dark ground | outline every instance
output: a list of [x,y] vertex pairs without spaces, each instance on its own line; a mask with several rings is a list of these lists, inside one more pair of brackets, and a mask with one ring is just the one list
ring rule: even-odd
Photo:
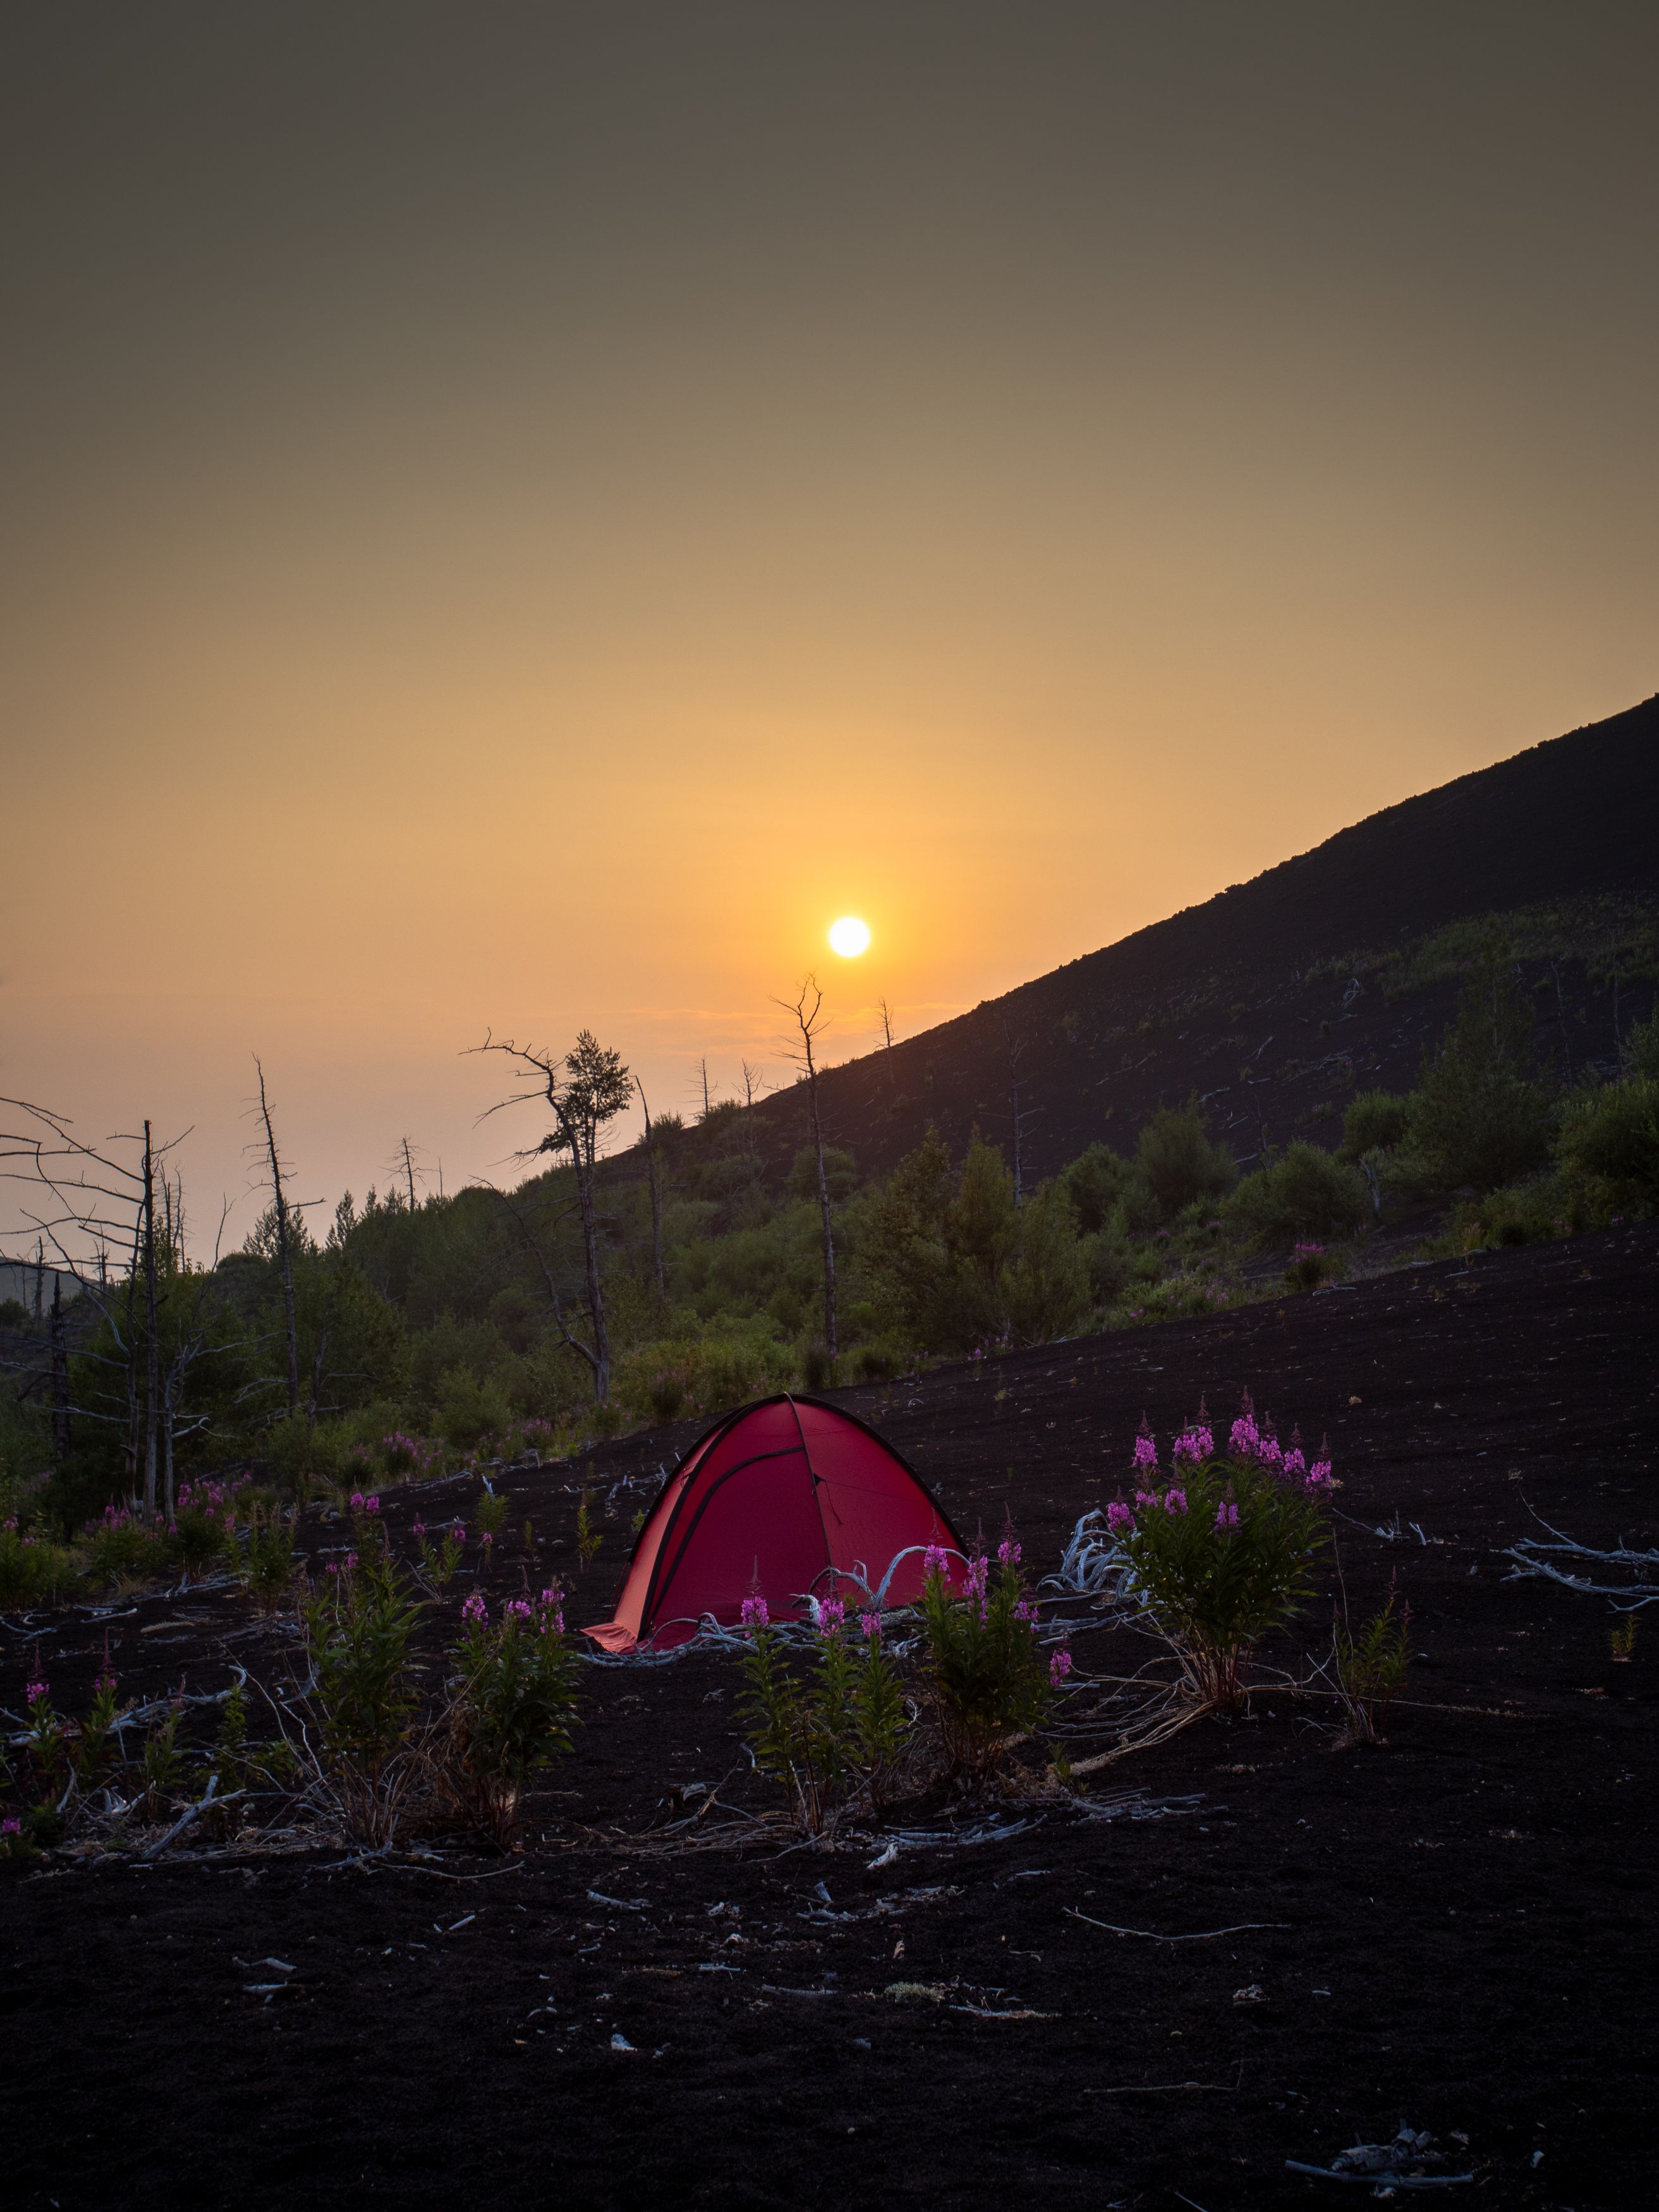
[[[648,1826],[671,1785],[719,1781],[738,1758],[730,1662],[714,1655],[592,1673],[589,1728],[543,1798],[527,1856],[355,1870],[338,1854],[8,1870],[2,1880],[7,2200],[20,2208],[388,2203],[863,2207],[898,2194],[964,2206],[1275,2207],[1338,2194],[1285,2170],[1410,2125],[1430,2130],[1480,2178],[1465,2197],[1507,2207],[1632,2207],[1654,2202],[1655,1614],[1626,1666],[1610,1662],[1606,1601],[1504,1577],[1496,1549],[1532,1529],[1528,1506],[1587,1540],[1656,1540],[1659,1227],[1428,1267],[1211,1320],[1091,1340],[848,1396],[933,1480],[961,1525],[1018,1516],[1029,1562],[1047,1570],[1079,1512],[1113,1494],[1143,1407],[1164,1434],[1207,1392],[1219,1411],[1247,1384],[1285,1425],[1331,1433],[1349,1591],[1369,1607],[1398,1567],[1421,1656],[1382,1750],[1333,1752],[1321,1708],[1268,1692],[1235,1724],[1204,1723],[1091,1780],[1096,1798],[1195,1799],[1164,1817],[1089,1820],[1052,1807],[1007,1840],[909,1850],[873,1869],[874,1850],[624,1854],[596,1831]],[[231,1653],[274,1675],[283,1648],[231,1593],[146,1601],[113,1626],[124,1688],[217,1685]],[[599,1488],[629,1476],[575,1615],[605,1618],[620,1577],[627,1522],[678,1430],[604,1447],[584,1470]],[[569,1561],[572,1469],[517,1481],[544,1559]],[[59,1614],[44,1652],[55,1693],[76,1711],[102,1632]],[[1170,1945],[1091,1927],[1065,1909],[1166,1936],[1268,1923],[1223,1939]],[[16,1715],[27,1644],[8,1632],[0,1702]],[[1082,1667],[1115,1666],[1128,1638],[1079,1638]],[[897,1980],[945,1985],[941,2002],[884,1996]],[[1389,1545],[1367,1531],[1399,1516],[1423,1532]],[[389,1501],[395,1526],[433,1504],[428,1492]],[[1301,1649],[1322,1641],[1323,1600],[1311,1606]]]

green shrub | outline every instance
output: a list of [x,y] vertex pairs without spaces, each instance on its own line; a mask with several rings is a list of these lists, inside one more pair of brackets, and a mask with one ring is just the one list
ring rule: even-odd
[[326,1769],[347,1832],[374,1844],[388,1842],[396,1830],[412,1776],[408,1756],[416,1691],[410,1646],[425,1605],[408,1594],[387,1552],[379,1547],[362,1559],[354,1555],[328,1574],[326,1584],[307,1601],[303,1609]]
[[29,1607],[49,1603],[70,1588],[74,1579],[74,1564],[69,1551],[48,1540],[21,1533],[14,1527],[0,1527],[0,1605]]
[[1204,1115],[1194,1099],[1181,1109],[1159,1108],[1139,1132],[1134,1164],[1138,1176],[1154,1198],[1164,1218],[1170,1220],[1198,1199],[1221,1197],[1233,1187],[1237,1170],[1230,1153],[1210,1139]]
[[1601,1088],[1571,1103],[1565,1114],[1557,1156],[1567,1170],[1596,1177],[1607,1184],[1616,1199],[1645,1209],[1659,1204],[1659,1077],[1637,1075]]
[[1305,1140],[1297,1139],[1275,1160],[1244,1178],[1225,1202],[1224,1217],[1233,1227],[1264,1247],[1285,1244],[1298,1237],[1313,1237],[1353,1230],[1364,1223],[1371,1212],[1368,1190],[1359,1170]]
[[1048,1715],[1054,1686],[1070,1666],[1046,1662],[1036,1642],[1037,1617],[1019,1568],[1020,1548],[1010,1535],[1001,1542],[995,1575],[982,1552],[969,1559],[959,1589],[951,1587],[946,1553],[932,1547],[926,1556],[927,1576],[921,1603],[927,1636],[930,1687],[945,1755],[952,1771],[969,1779],[982,1780],[1000,1763],[1009,1735],[1039,1726]]
[[857,1643],[847,1625],[845,1604],[835,1597],[817,1604],[813,1641],[805,1668],[792,1665],[788,1646],[769,1618],[765,1599],[752,1595],[740,1608],[745,1643],[740,1665],[744,1684],[741,1711],[749,1727],[756,1765],[782,1789],[792,1820],[803,1835],[818,1836],[831,1829],[841,1814],[863,1793],[878,1804],[900,1758],[911,1727],[900,1676],[883,1643],[879,1615],[860,1614]]
[[503,1844],[510,1844],[518,1827],[522,1792],[532,1774],[572,1747],[571,1731],[576,1722],[579,1662],[566,1642],[562,1594],[556,1585],[533,1598],[510,1599],[492,1625],[483,1594],[475,1592],[463,1607],[464,1636],[455,1653],[459,1679],[447,1713],[448,1751],[446,1777],[450,1794]]
[[1395,1150],[1404,1139],[1407,1125],[1409,1098],[1375,1089],[1357,1094],[1348,1105],[1344,1116],[1342,1140],[1338,1149],[1338,1158],[1354,1163],[1368,1152]]
[[1437,1051],[1426,1057],[1419,1088],[1410,1097],[1399,1169],[1421,1188],[1454,1189],[1466,1185],[1483,1193],[1541,1168],[1550,1156],[1553,1118],[1548,1094],[1527,1074],[1532,1020],[1532,1005],[1518,984],[1506,942],[1490,932],[1483,941],[1470,981],[1460,998],[1457,1015]]
[[1273,1437],[1260,1431],[1247,1399],[1224,1452],[1217,1453],[1212,1431],[1200,1422],[1175,1439],[1171,1480],[1162,1483],[1152,1437],[1144,1431],[1135,1447],[1133,1507],[1120,1499],[1108,1508],[1106,1519],[1130,1566],[1134,1593],[1182,1660],[1192,1692],[1207,1705],[1228,1711],[1243,1699],[1243,1667],[1253,1647],[1268,1630],[1293,1615],[1310,1589],[1312,1565],[1328,1542],[1326,1503],[1330,1477],[1328,1462],[1306,1466],[1299,1446],[1285,1454]]
[[1285,1288],[1294,1291],[1311,1291],[1334,1279],[1340,1272],[1338,1264],[1324,1247],[1317,1243],[1303,1242],[1296,1244],[1284,1278]]
[[1087,1238],[1084,1249],[1091,1296],[1097,1304],[1108,1305],[1122,1294],[1134,1277],[1134,1262],[1131,1252],[1119,1238],[1103,1231]]
[[1659,1079],[1659,1003],[1645,1022],[1633,1024],[1626,1035],[1623,1054],[1625,1068],[1630,1075]]
[[502,1384],[493,1377],[482,1379],[461,1368],[447,1370],[440,1382],[434,1410],[436,1431],[452,1448],[464,1451],[474,1449],[483,1437],[507,1429],[513,1422],[513,1409]]
[[1065,1169],[1060,1178],[1073,1210],[1078,1231],[1083,1237],[1092,1237],[1104,1230],[1121,1197],[1130,1172],[1128,1164],[1106,1144],[1097,1141]]
[[100,1590],[157,1577],[167,1569],[168,1559],[163,1538],[125,1510],[110,1506],[100,1522],[89,1524],[82,1538],[83,1570],[89,1587]]
[[[857,1187],[857,1170],[853,1155],[846,1151],[826,1146],[823,1153],[825,1180],[832,1204],[842,1204],[852,1196]],[[787,1186],[790,1196],[798,1201],[810,1200],[816,1204],[819,1198],[816,1153],[809,1147],[797,1152],[790,1172]]]

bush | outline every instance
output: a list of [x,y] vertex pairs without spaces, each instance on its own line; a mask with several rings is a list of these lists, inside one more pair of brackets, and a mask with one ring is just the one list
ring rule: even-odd
[[1350,1103],[1344,1115],[1342,1140],[1338,1149],[1338,1158],[1354,1164],[1368,1152],[1395,1150],[1403,1140],[1407,1131],[1409,1098],[1377,1090],[1358,1093]]
[[1046,1665],[1036,1642],[1037,1615],[1020,1571],[1020,1547],[1010,1534],[1000,1545],[995,1577],[982,1552],[969,1559],[959,1589],[951,1588],[946,1553],[931,1546],[926,1556],[927,1576],[921,1603],[927,1639],[930,1686],[946,1758],[954,1771],[973,1781],[987,1778],[1001,1759],[1009,1735],[1038,1727],[1048,1715],[1054,1680],[1066,1669]]
[[30,1607],[48,1603],[70,1587],[74,1578],[74,1565],[68,1550],[46,1540],[21,1534],[13,1526],[0,1527],[0,1605]]
[[510,1844],[517,1829],[521,1796],[532,1774],[571,1748],[577,1713],[578,1662],[566,1643],[562,1592],[556,1584],[536,1599],[510,1599],[492,1626],[483,1594],[474,1592],[462,1609],[465,1632],[455,1654],[459,1675],[447,1715],[449,1753],[445,1780],[448,1793],[501,1844]]
[[1209,1139],[1205,1119],[1194,1099],[1181,1109],[1159,1108],[1139,1133],[1135,1159],[1135,1170],[1167,1220],[1199,1199],[1220,1197],[1231,1189],[1237,1170],[1230,1153]]
[[347,1832],[374,1845],[391,1841],[416,1778],[409,1753],[415,1694],[410,1647],[424,1605],[407,1594],[388,1553],[377,1547],[365,1560],[352,1553],[303,1607],[327,1776],[333,1784],[337,1805]]
[[1312,1291],[1334,1279],[1339,1272],[1337,1264],[1323,1247],[1318,1243],[1304,1242],[1296,1244],[1284,1279],[1286,1288],[1294,1291]]
[[1130,1172],[1127,1164],[1105,1143],[1096,1142],[1062,1171],[1060,1179],[1070,1203],[1079,1235],[1092,1237],[1105,1229],[1122,1194]]
[[1133,1507],[1119,1499],[1108,1508],[1107,1522],[1129,1565],[1133,1592],[1182,1660],[1191,1688],[1205,1705],[1228,1711],[1243,1701],[1243,1670],[1251,1649],[1269,1629],[1293,1615],[1310,1588],[1310,1569],[1327,1542],[1326,1507],[1331,1473],[1325,1461],[1309,1468],[1297,1444],[1285,1453],[1272,1435],[1259,1430],[1247,1396],[1224,1454],[1217,1452],[1211,1430],[1201,1421],[1175,1439],[1171,1481],[1161,1489],[1155,1441],[1145,1430],[1135,1445]]
[[1659,1205],[1659,1077],[1633,1076],[1572,1102],[1564,1118],[1557,1155],[1565,1169],[1604,1181],[1617,1199],[1645,1208]]
[[1262,1246],[1283,1245],[1297,1237],[1310,1238],[1355,1229],[1365,1221],[1370,1212],[1368,1189],[1358,1170],[1304,1139],[1291,1143],[1282,1157],[1245,1177],[1225,1203],[1224,1217],[1235,1227]]
[[1134,1277],[1133,1257],[1122,1242],[1110,1233],[1102,1232],[1087,1238],[1084,1249],[1091,1295],[1097,1304],[1108,1304],[1122,1294]]
[[[852,1196],[857,1187],[857,1170],[852,1153],[826,1146],[823,1153],[825,1180],[831,1204],[842,1204]],[[808,1146],[797,1152],[790,1171],[787,1186],[790,1196],[797,1201],[819,1202],[816,1152]]]
[[805,1835],[821,1836],[862,1795],[878,1803],[900,1758],[910,1725],[897,1670],[884,1648],[878,1613],[860,1614],[856,1644],[847,1625],[845,1605],[835,1597],[817,1603],[809,1662],[804,1672],[792,1666],[787,1644],[770,1619],[765,1600],[757,1596],[744,1601],[743,1714],[752,1731],[752,1749],[757,1768],[781,1786],[793,1825]]
[[1487,934],[1452,1024],[1437,1052],[1426,1057],[1419,1085],[1408,1102],[1402,1167],[1421,1188],[1491,1189],[1543,1167],[1549,1155],[1552,1133],[1551,1103],[1541,1087],[1526,1076],[1532,1020],[1532,1006],[1518,985],[1506,945],[1497,934]]
[[1659,1005],[1656,1005],[1647,1021],[1633,1024],[1626,1035],[1623,1054],[1625,1067],[1630,1075],[1659,1079]]
[[110,1505],[100,1522],[89,1523],[82,1536],[84,1571],[88,1583],[94,1589],[108,1589],[125,1583],[152,1579],[164,1573],[168,1564],[164,1540],[125,1509]]

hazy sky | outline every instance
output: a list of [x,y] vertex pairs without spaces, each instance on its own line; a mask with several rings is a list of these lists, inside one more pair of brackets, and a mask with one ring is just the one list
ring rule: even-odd
[[[846,1052],[867,1047],[882,992],[907,1033],[1240,879],[1385,804],[1629,704],[1656,690],[1659,9],[1575,3],[881,4],[419,4],[73,6],[8,10],[0,45],[0,716],[7,861],[0,875],[0,1085],[105,1127],[196,1125],[183,1159],[198,1215],[242,1188],[252,1051],[263,1054],[304,1197],[376,1182],[405,1132],[454,1184],[501,1158],[508,1133],[474,1123],[501,1071],[459,1054],[489,1027],[561,1042],[585,1023],[625,1051],[662,1105],[686,1106],[699,1054],[728,1088],[744,1053],[783,1073],[771,996],[818,967]],[[837,962],[823,932],[852,911],[876,933],[861,963]]]

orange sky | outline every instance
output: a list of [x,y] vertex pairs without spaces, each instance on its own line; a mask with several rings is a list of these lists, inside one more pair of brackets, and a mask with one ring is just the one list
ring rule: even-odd
[[[263,1054],[304,1197],[365,1188],[406,1132],[453,1186],[501,1158],[497,1068],[460,1054],[489,1027],[556,1042],[588,1024],[682,1109],[701,1053],[728,1088],[745,1053],[783,1076],[773,997],[817,966],[844,1052],[866,1048],[884,992],[905,1034],[1241,878],[1376,808],[1655,690],[1655,14],[1646,7],[1004,6],[292,7],[264,20],[201,3],[11,22],[0,75],[0,255],[9,307],[0,428],[0,684],[8,864],[0,880],[0,1085],[104,1127],[196,1125],[182,1157],[198,1218],[242,1189],[252,1051]],[[838,963],[823,933],[845,911],[876,932],[864,961]]]

